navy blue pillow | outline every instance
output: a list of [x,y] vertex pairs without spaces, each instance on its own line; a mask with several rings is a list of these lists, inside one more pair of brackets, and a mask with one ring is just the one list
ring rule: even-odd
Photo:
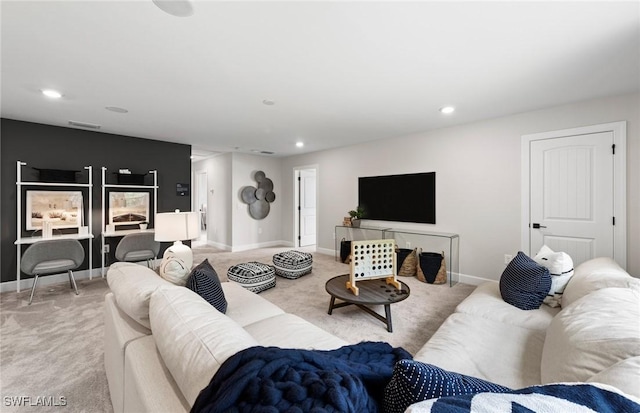
[[206,258],[202,263],[195,267],[191,272],[186,283],[186,287],[197,293],[204,299],[222,313],[226,313],[227,306],[227,302],[217,274],[215,270],[210,264]]
[[548,269],[539,265],[525,254],[520,251],[507,266],[502,274],[499,285],[501,295],[504,301],[523,310],[529,310],[538,309],[549,292],[551,287],[551,277]]
[[491,392],[498,393],[510,391],[509,388],[476,378],[444,370],[436,366],[412,360],[400,360],[395,365],[392,377],[385,389],[384,400],[384,412],[389,413],[402,413],[412,404],[425,400],[442,397]]

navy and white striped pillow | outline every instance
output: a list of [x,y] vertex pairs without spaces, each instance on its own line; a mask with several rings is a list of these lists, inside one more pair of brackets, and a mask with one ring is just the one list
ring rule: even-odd
[[217,274],[215,270],[208,261],[206,258],[204,261],[193,269],[186,283],[186,287],[197,293],[204,299],[222,313],[226,313],[227,306],[227,302]]
[[449,396],[455,396],[485,392],[493,392],[497,393],[510,391],[509,388],[480,379],[444,370],[436,366],[412,360],[400,360],[395,365],[391,380],[385,388],[384,401],[384,411],[388,413],[402,413],[412,404],[425,400]]
[[501,276],[499,285],[501,295],[504,301],[523,310],[527,310],[538,309],[549,292],[551,287],[551,277],[548,269],[539,265],[525,254],[520,251],[507,266]]

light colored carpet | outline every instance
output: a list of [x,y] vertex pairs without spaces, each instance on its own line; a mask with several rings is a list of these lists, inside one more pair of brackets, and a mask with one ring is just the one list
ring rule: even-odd
[[[43,286],[37,289],[31,306],[27,306],[30,291],[2,293],[0,297],[0,387],[1,402],[0,412],[112,412],[103,361],[103,320],[102,303],[108,290],[106,280],[99,278],[92,281],[86,280],[78,281],[79,295],[75,295],[68,283]],[[10,406],[5,397],[30,397],[22,407]],[[54,407],[37,406],[41,401],[61,403],[60,396],[65,398],[66,406]]]
[[[103,326],[102,303],[108,287],[105,279],[78,281],[80,295],[76,296],[66,283],[38,288],[32,306],[27,305],[29,291],[4,293],[0,295],[0,412],[112,412],[103,362]],[[411,289],[410,298],[391,306],[394,333],[387,332],[384,324],[356,307],[351,306],[334,310],[333,315],[328,315],[329,296],[323,286],[330,277],[348,272],[348,266],[335,261],[331,255],[315,254],[313,272],[296,280],[288,280],[277,276],[277,287],[259,294],[285,310],[295,314],[352,343],[367,340],[388,342],[394,346],[400,346],[413,353],[423,345],[460,301],[473,291],[473,286],[459,284],[452,288],[445,285],[428,285],[411,278],[401,278]],[[208,258],[222,279],[226,279],[226,271],[232,265],[240,262],[255,261],[271,263],[272,255],[287,248],[270,248],[237,253],[226,252],[207,247],[194,248],[194,264]],[[17,407],[7,406],[6,397],[30,397],[26,406]],[[63,396],[67,406],[29,406],[43,400],[60,403]]]
[[[276,287],[259,294],[286,311],[297,315],[333,334],[351,343],[363,341],[385,341],[394,346],[399,346],[414,354],[433,334],[461,301],[474,290],[474,285],[458,284],[451,288],[447,285],[433,285],[420,282],[414,277],[398,277],[411,288],[410,296],[401,302],[391,305],[393,332],[389,333],[383,323],[355,306],[349,306],[333,310],[333,315],[328,315],[330,297],[325,290],[325,283],[333,276],[349,273],[349,266],[335,260],[332,256],[314,253],[313,272],[294,280],[276,277]],[[218,251],[212,248],[197,248],[197,253],[194,257],[194,263],[198,263],[207,257],[220,276],[226,274],[226,270],[237,261],[238,254]],[[244,258],[248,261],[271,263],[273,254],[283,251],[283,248],[266,248],[243,253]],[[379,314],[384,315],[384,306],[373,307]]]

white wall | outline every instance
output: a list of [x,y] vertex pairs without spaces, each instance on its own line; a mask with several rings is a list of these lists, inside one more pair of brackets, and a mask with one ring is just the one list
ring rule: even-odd
[[[530,112],[412,135],[286,158],[282,160],[282,177],[285,182],[292,182],[293,169],[297,166],[315,164],[319,165],[318,180],[318,246],[322,249],[334,249],[333,227],[341,222],[343,216],[357,205],[357,177],[362,176],[437,171],[437,225],[413,224],[413,228],[460,233],[460,272],[469,276],[498,280],[504,268],[504,254],[514,255],[520,248],[521,219],[520,214],[520,155],[522,135],[623,120],[627,120],[627,184],[628,256],[627,269],[632,275],[640,276],[640,131],[640,94],[626,95],[599,99]],[[282,220],[282,234],[288,238],[293,232],[294,212],[292,208],[284,208]],[[292,205],[293,187],[286,184],[281,198],[285,206]],[[395,223],[394,228],[408,225]]]
[[[280,159],[246,154],[228,153],[194,163],[192,169],[194,175],[201,171],[207,171],[208,182],[207,241],[210,245],[227,250],[238,251],[283,244],[282,231],[282,202],[280,198],[282,186]],[[267,217],[261,220],[255,220],[249,215],[247,203],[242,202],[240,195],[242,188],[249,186],[257,187],[257,183],[254,178],[255,171],[265,171],[266,176],[273,181],[276,200],[271,205],[270,212]]]
[[[233,211],[233,226],[232,251],[237,251],[283,244],[282,229],[283,204],[280,196],[283,188],[281,174],[280,160],[272,157],[233,153],[232,171],[231,203]],[[263,171],[269,179],[273,180],[276,199],[270,205],[270,212],[264,219],[256,220],[250,216],[247,204],[241,200],[241,191],[246,186],[257,187],[258,183],[253,179],[256,171]]]

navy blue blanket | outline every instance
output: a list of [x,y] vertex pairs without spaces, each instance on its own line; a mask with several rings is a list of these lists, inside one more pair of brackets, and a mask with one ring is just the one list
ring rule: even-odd
[[207,387],[201,391],[192,408],[191,412],[254,412],[267,413],[286,412],[291,413],[352,412],[363,413],[381,411],[384,388],[392,376],[394,364],[399,360],[413,357],[402,348],[392,348],[388,343],[376,342],[363,342],[328,351],[288,349],[273,347],[252,347],[237,353],[224,362]]

